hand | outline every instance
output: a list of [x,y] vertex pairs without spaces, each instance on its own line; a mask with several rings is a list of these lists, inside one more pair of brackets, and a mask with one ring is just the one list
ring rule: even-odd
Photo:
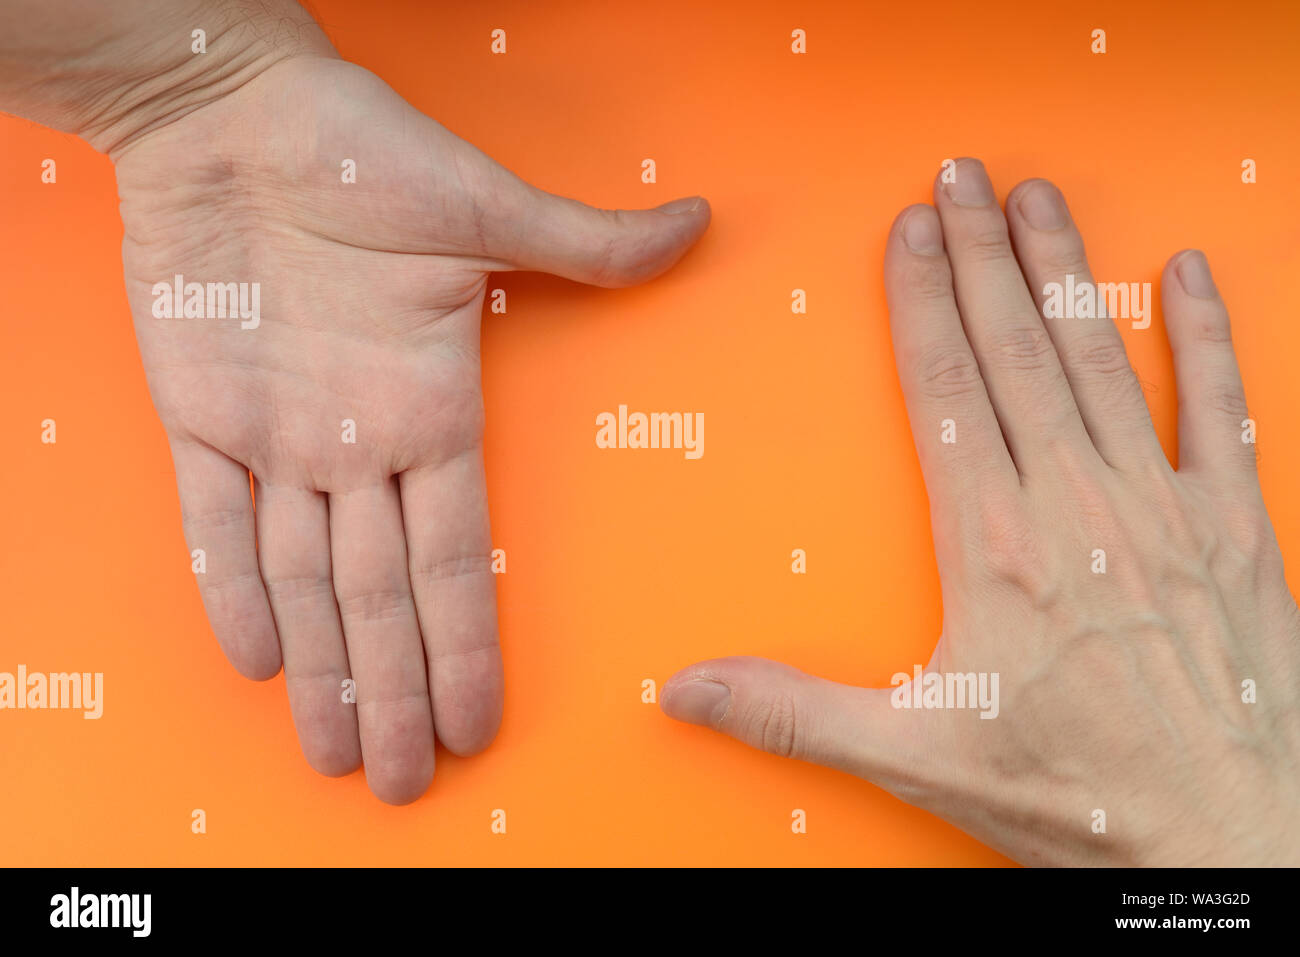
[[901,212],[890,233],[884,271],[896,358],[930,501],[945,612],[943,631],[926,675],[998,674],[996,706],[982,708],[900,708],[915,688],[858,689],[810,677],[769,661],[741,658],[708,661],[676,674],[664,688],[661,707],[673,717],[713,727],[759,748],[847,770],[939,815],[1009,856],[1027,864],[1300,864],[1300,621],[1256,479],[1254,445],[1242,441],[1247,408],[1231,343],[1227,313],[1201,252],[1184,251],[1167,263],[1160,286],[1180,392],[1180,469],[1172,470],[1155,436],[1143,396],[1112,319],[1042,317],[1046,284],[1091,281],[1082,243],[1057,188],[1040,179],[1022,183],[1007,197],[1005,218],[981,164],[962,159],[953,183],[936,182],[934,207],[916,205]]
[[[606,287],[645,281],[671,266],[708,226],[709,206],[698,197],[639,213],[599,210],[534,189],[407,104],[377,77],[321,48],[282,57],[227,93],[113,146],[125,233],[123,254],[129,298],[150,389],[174,456],[188,547],[206,553],[199,585],[212,628],[233,665],[248,678],[269,679],[283,665],[295,723],[308,763],[326,775],[345,774],[363,759],[369,787],[384,801],[403,804],[423,794],[433,776],[435,735],[454,754],[472,754],[489,744],[501,720],[502,682],[482,454],[479,330],[488,271],[531,268]],[[229,318],[158,318],[176,274],[186,283],[249,283],[259,284],[260,315]],[[343,182],[345,159],[355,161],[355,183]],[[355,680],[355,708],[344,700],[346,680]]]

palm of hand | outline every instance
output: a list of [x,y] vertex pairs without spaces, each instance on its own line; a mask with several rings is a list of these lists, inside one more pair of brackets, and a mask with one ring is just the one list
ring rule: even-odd
[[[421,795],[433,774],[435,734],[453,753],[472,754],[492,740],[501,718],[502,686],[481,446],[484,423],[479,370],[479,326],[488,270],[533,267],[604,285],[624,285],[671,266],[707,224],[707,206],[696,216],[602,212],[533,189],[402,101],[379,78],[341,60],[312,57],[280,62],[230,96],[144,137],[117,159],[128,292],[150,388],[173,449],[189,548],[204,550],[200,587],[210,621],[232,664],[251,678],[271,677],[283,662],[296,725],[307,760],[322,773],[342,775],[364,761],[371,788],[383,799],[400,804]],[[258,283],[261,318],[156,318],[154,283],[172,284],[177,274],[187,283]],[[255,477],[256,510],[250,501],[248,471]]]

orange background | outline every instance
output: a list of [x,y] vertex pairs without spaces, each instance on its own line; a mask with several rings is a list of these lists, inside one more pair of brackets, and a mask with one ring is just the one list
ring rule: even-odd
[[[1300,8],[1295,4],[1140,4],[472,3],[319,0],[315,10],[342,54],[377,72],[412,103],[537,185],[602,206],[641,207],[700,192],[714,204],[713,227],[675,271],[643,288],[606,292],[535,274],[492,277],[508,293],[509,315],[484,317],[488,477],[495,543],[509,554],[498,598],[508,682],[504,730],[486,754],[462,761],[440,750],[435,785],[416,805],[391,809],[370,796],[361,773],[333,781],[311,771],[299,753],[281,677],[261,685],[238,678],[212,639],[192,576],[166,443],[147,394],[123,291],[113,168],[79,139],[0,118],[0,278],[6,304],[0,360],[0,529],[0,670],[105,672],[104,718],[54,711],[0,711],[0,864],[999,864],[1006,860],[953,828],[849,776],[756,753],[706,730],[675,724],[640,699],[641,681],[716,654],[762,654],[841,681],[877,684],[928,659],[942,622],[926,501],[892,361],[880,275],[885,232],[897,209],[927,198],[944,157],[982,156],[1001,195],[1026,176],[1047,176],[1063,187],[1101,280],[1157,282],[1166,257],[1187,245],[1205,248],[1231,310],[1252,413],[1259,423],[1262,486],[1287,560],[1300,563],[1300,453],[1289,436],[1300,402],[1296,279],[1300,277]],[[594,445],[594,415],[617,407],[706,412],[705,455],[600,452]],[[1160,312],[1145,333],[1121,326],[1167,451],[1176,452],[1174,381]],[[808,315],[790,314],[791,289],[808,290]],[[40,184],[42,158],[58,160],[58,185]],[[489,32],[507,29],[508,54],[490,55]],[[58,445],[41,445],[39,422],[57,419]],[[791,575],[790,551],[807,549],[808,575]],[[494,807],[508,811],[508,835],[489,832]],[[794,27],[808,31],[808,54],[789,52]],[[1109,53],[1088,52],[1095,27],[1107,30]],[[794,807],[808,811],[808,834],[790,833]],[[207,811],[208,834],[191,834],[191,809]],[[645,157],[658,161],[658,184],[639,182]],[[1257,160],[1258,184],[1241,184],[1240,162]]]

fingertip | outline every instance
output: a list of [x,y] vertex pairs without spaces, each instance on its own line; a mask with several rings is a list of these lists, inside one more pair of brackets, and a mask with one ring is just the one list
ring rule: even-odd
[[[712,211],[709,201],[701,195],[676,200],[657,208],[656,211],[669,217],[669,223],[676,232],[674,241],[660,267],[660,271],[665,271],[677,262],[685,252],[699,240],[711,223]],[[670,210],[674,205],[678,208]]]
[[695,217],[697,224],[694,231],[696,238],[703,234],[711,223],[712,213],[711,205],[708,200],[703,197],[698,197],[699,201],[699,205],[692,210],[691,215]]
[[785,666],[752,656],[730,656],[702,661],[687,667],[672,675],[665,684],[660,697],[660,708],[670,717],[690,723],[720,728],[736,700],[755,679],[765,673],[764,669],[774,668],[783,672],[791,670]]
[[407,791],[399,790],[385,791],[372,786],[372,793],[382,802],[390,806],[399,807],[411,804],[420,798],[427,789],[427,786]]
[[1006,211],[1009,219],[1014,223],[1018,221],[1037,231],[1050,232],[1061,230],[1070,224],[1070,215],[1063,191],[1051,181],[1043,178],[1030,178],[1016,185],[1007,196]]
[[730,707],[732,699],[731,687],[714,676],[700,674],[687,677],[681,673],[674,676],[665,687],[660,699],[661,710],[670,718],[692,724],[717,728]]
[[942,227],[938,212],[932,205],[922,203],[908,206],[898,214],[894,222],[892,233],[901,244],[902,248],[914,254],[930,256],[942,254],[944,250]]
[[987,181],[988,177],[985,166],[980,159],[968,156],[961,156],[945,160],[940,166],[933,179],[932,188],[937,203],[941,197],[951,201],[955,201],[951,190],[947,188],[956,184],[965,177]]
[[664,685],[665,693],[670,688],[689,681],[707,678],[729,683],[734,680],[737,669],[743,667],[746,663],[760,660],[747,656],[728,656],[696,662],[674,673]]
[[372,793],[382,802],[394,806],[404,806],[415,802],[428,790],[433,778],[433,769],[431,765],[426,771],[403,773],[390,773],[374,772],[367,768],[367,782]]
[[654,207],[654,211],[668,215],[690,215],[707,219],[711,216],[711,209],[709,203],[703,196],[696,195],[676,199]]
[[[682,247],[681,253],[672,262],[698,241],[711,224],[712,212],[710,203],[703,196],[687,197],[691,201],[686,208],[670,214],[676,220],[680,220],[682,232],[680,240]],[[686,203],[685,199],[676,202]],[[659,211],[664,212],[662,206]]]
[[340,682],[332,675],[305,679],[286,672],[286,685],[302,755],[312,769],[326,777],[342,777],[362,767],[362,756],[355,715],[355,706],[339,693]]
[[495,738],[501,725],[504,697],[504,673],[501,653],[494,630],[489,641],[485,639],[476,650],[440,656],[431,663],[429,678],[431,686],[435,732],[438,741],[451,753],[461,757],[472,756],[485,750]]
[[973,164],[982,169],[984,164],[979,159],[965,155],[944,159],[934,177],[934,184],[936,191],[940,190],[947,178],[967,164]]
[[1172,278],[1179,288],[1188,295],[1198,299],[1211,300],[1218,300],[1220,295],[1212,275],[1206,255],[1200,249],[1190,248],[1176,253],[1167,263],[1161,285],[1167,285]]
[[494,701],[490,700],[472,714],[448,724],[444,719],[438,726],[438,739],[449,752],[459,757],[470,757],[485,751],[495,739],[500,730],[503,708],[499,697]]
[[624,288],[640,284],[666,273],[682,259],[706,231],[711,219],[711,209],[704,197],[689,197],[675,202],[687,202],[690,207],[688,211],[666,212],[663,207],[644,210],[624,210],[604,211],[607,226],[612,226],[613,232],[601,241],[599,257],[601,261],[590,274],[579,277],[582,281],[606,288]]
[[904,207],[897,213],[891,224],[889,236],[901,238],[901,232],[903,225],[913,211],[925,208],[934,208],[926,203],[915,203]]
[[1192,247],[1187,247],[1176,252],[1170,256],[1166,263],[1165,268],[1166,271],[1172,270],[1176,268],[1181,259],[1190,254],[1196,254],[1201,252],[1198,248]]
[[330,745],[308,749],[304,747],[304,756],[309,766],[318,773],[326,777],[337,778],[349,775],[362,767],[362,762],[359,744],[354,737],[350,744]]
[[244,647],[232,651],[227,657],[234,668],[243,677],[253,681],[264,682],[276,677],[281,672],[282,660],[278,641],[273,634],[269,641],[259,640],[249,643]]
[[1031,190],[1041,185],[1059,191],[1059,187],[1049,180],[1041,177],[1031,177],[1020,182],[1013,187],[1007,195],[1008,205],[1019,201]]
[[478,734],[442,742],[446,750],[457,757],[465,758],[473,757],[486,751],[495,739],[499,729],[499,721],[498,724]]

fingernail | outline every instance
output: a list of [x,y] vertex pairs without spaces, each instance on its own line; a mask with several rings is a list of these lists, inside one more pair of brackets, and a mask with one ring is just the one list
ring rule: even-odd
[[699,196],[679,198],[655,208],[659,212],[672,215],[692,212],[700,206],[703,197]]
[[941,253],[943,249],[942,231],[938,215],[932,207],[925,206],[913,209],[904,222],[903,227],[903,236],[907,245],[913,252],[930,255]]
[[1067,221],[1067,212],[1063,198],[1059,190],[1052,184],[1044,181],[1035,183],[1022,190],[1017,204],[1021,214],[1033,229],[1042,230],[1055,230],[1064,227]]
[[731,696],[730,689],[725,685],[715,681],[703,679],[694,679],[673,687],[663,700],[663,708],[670,717],[690,723],[713,727],[724,715]]
[[973,159],[963,159],[954,167],[954,180],[943,184],[944,189],[951,201],[958,205],[969,206],[983,206],[993,202],[995,198],[991,183],[981,162]]
[[1190,295],[1204,299],[1218,299],[1218,291],[1210,272],[1207,259],[1200,250],[1192,250],[1180,259],[1177,266],[1177,271],[1181,284]]

